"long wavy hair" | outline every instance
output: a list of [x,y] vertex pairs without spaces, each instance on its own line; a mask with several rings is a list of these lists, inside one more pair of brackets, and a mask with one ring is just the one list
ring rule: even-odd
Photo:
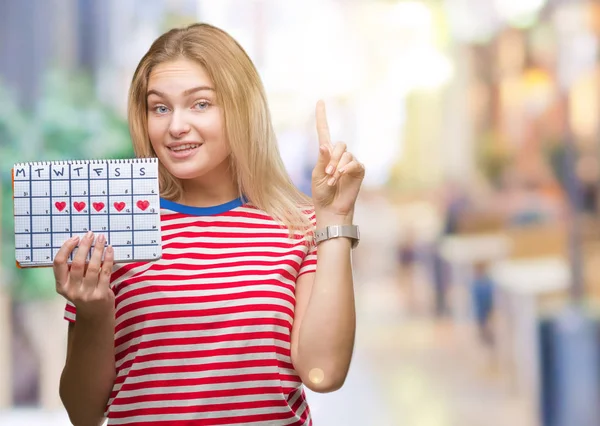
[[[266,212],[288,229],[291,235],[298,231],[306,235],[311,233],[312,227],[306,212],[310,208],[311,200],[294,186],[283,164],[272,125],[263,84],[253,63],[242,47],[226,32],[208,24],[200,23],[183,28],[171,30],[160,36],[152,45],[140,62],[134,74],[129,94],[128,115],[131,136],[136,157],[156,157],[148,136],[147,123],[147,92],[150,73],[158,64],[183,59],[194,61],[204,68],[213,82],[218,103],[223,109],[225,134],[231,150],[230,167],[236,177],[239,194],[256,207]],[[161,163],[159,173],[161,197],[175,201],[181,198],[182,188],[180,180],[169,173]]]

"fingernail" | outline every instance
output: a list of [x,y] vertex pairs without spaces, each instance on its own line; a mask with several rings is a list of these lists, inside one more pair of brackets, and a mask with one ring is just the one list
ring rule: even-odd
[[333,186],[335,184],[336,180],[336,179],[337,178],[333,177],[329,179],[327,183],[328,183],[329,186]]
[[108,253],[112,253],[113,252],[113,248],[110,244],[106,249],[106,250]]
[[79,238],[79,236],[74,236],[70,238],[70,241],[74,242],[78,240]]
[[326,170],[327,175],[328,174],[332,174],[333,173],[334,167],[331,165],[329,165]]
[[93,237],[93,233],[92,231],[88,231],[86,235],[85,234],[85,238],[90,239]]
[[321,153],[326,153],[328,150],[325,146],[321,145],[319,149]]
[[103,244],[104,244],[105,240],[105,236],[102,234],[100,235],[99,235],[97,239],[98,243]]
[[337,171],[341,174],[344,173],[346,169],[344,168],[342,168]]

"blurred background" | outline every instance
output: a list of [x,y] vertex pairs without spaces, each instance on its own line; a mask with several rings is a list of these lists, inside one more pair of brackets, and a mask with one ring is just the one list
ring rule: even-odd
[[302,1],[242,0],[0,0],[0,190],[1,194],[0,349],[0,425],[69,425],[58,395],[58,382],[64,361],[67,324],[62,318],[64,301],[55,294],[51,269],[17,270],[14,265],[11,169],[14,162],[90,158],[125,158],[133,156],[125,116],[128,85],[137,64],[154,39],[169,28],[203,20],[231,32],[252,57],[264,81],[283,158],[296,185],[308,192],[310,173],[318,152],[313,111],[317,99],[326,99],[333,139],[347,142],[351,151],[366,165],[367,174],[355,217],[364,237],[354,254],[358,316],[356,351],[346,386],[330,396],[308,393],[316,425],[493,426],[597,426],[600,422],[600,336],[598,301],[600,297],[600,223],[598,219],[600,160],[600,1],[588,0],[306,0]]

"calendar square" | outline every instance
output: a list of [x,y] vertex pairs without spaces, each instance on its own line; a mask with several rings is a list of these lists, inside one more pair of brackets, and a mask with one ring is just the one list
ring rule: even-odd
[[31,262],[32,251],[29,249],[18,249],[17,247],[16,252],[16,261],[20,263],[26,263]]
[[133,200],[131,196],[112,196],[112,194],[109,198],[109,204],[110,214],[118,216],[121,215],[128,215],[132,213],[132,200]]
[[71,232],[71,216],[61,215],[63,216],[52,216],[52,232],[57,233],[66,232],[70,234]]
[[134,231],[133,237],[136,245],[155,245],[160,244],[161,240],[161,234],[157,231],[153,232],[141,231]]
[[48,197],[50,194],[50,182],[48,181],[39,181],[37,182],[33,182],[32,185],[32,195],[35,197]]
[[30,186],[31,186],[29,181],[15,181],[14,184],[14,196],[17,197],[27,197],[31,196],[31,190]]
[[111,231],[132,230],[133,224],[133,219],[131,215],[114,215],[109,217],[109,223]]
[[149,221],[148,218],[150,216],[146,215],[137,214],[133,216],[133,228],[137,230],[148,231],[153,231],[159,229],[159,224],[154,221]]
[[160,201],[157,195],[151,196],[153,195],[147,196],[145,195],[141,196],[137,195],[133,197],[133,202],[134,212],[138,214],[143,214],[154,213],[160,210]]
[[30,214],[31,208],[31,198],[15,198],[14,201],[14,215],[17,216],[25,215],[29,216],[31,213]]
[[97,180],[99,181],[94,181],[93,185],[90,186],[90,195],[95,196],[104,196],[108,195],[108,182],[105,180]]
[[88,171],[89,165],[85,164],[86,165],[78,164],[80,165],[74,164],[72,165],[71,166],[70,175],[73,182],[74,183],[80,181],[85,181],[87,186],[88,176]]
[[13,171],[15,242],[15,255],[19,266],[50,266],[61,246],[73,235],[83,236],[90,230],[94,231],[96,238],[103,233],[115,248],[115,262],[153,260],[161,257],[160,208],[158,177],[158,161],[155,157],[141,159],[43,162],[15,164]]
[[92,215],[97,215],[108,214],[108,197],[102,197],[97,196],[93,197],[90,197],[90,211]]
[[137,195],[142,196],[158,195],[151,179],[133,179],[133,193]]
[[90,223],[90,219],[89,215],[81,215],[77,216],[72,216],[72,231],[74,234],[83,233],[87,233],[90,229],[91,224]]
[[86,197],[72,197],[71,200],[71,206],[73,214],[73,216],[83,215],[87,216],[89,211],[88,202],[88,198]]
[[108,231],[109,220],[108,216],[100,215],[96,215],[98,216],[91,216],[91,229],[94,233]]
[[133,250],[131,246],[113,246],[114,252],[114,257],[119,259],[123,259],[123,261],[129,261],[133,260]]
[[137,178],[148,179],[153,180],[158,177],[158,167],[152,162],[143,160],[133,164],[133,179]]
[[15,237],[15,247],[18,248],[25,248],[30,249],[32,244],[31,239],[31,234],[27,233],[28,234],[17,234]]
[[108,163],[104,162],[105,163],[100,163],[94,164],[94,162],[90,163],[90,180],[105,180],[105,182],[108,178]]
[[111,229],[109,238],[110,240],[110,244],[114,246],[131,246],[133,243],[133,232],[129,231],[112,231]]
[[49,171],[49,166],[47,165],[44,165],[40,166],[32,167],[31,171],[31,175],[32,181],[47,180],[51,179],[50,178]]
[[81,197],[85,196],[87,197],[89,189],[89,182],[88,180],[82,181],[84,180],[78,180],[76,181],[72,181],[70,189],[71,196],[76,197]]
[[33,252],[33,262],[47,262],[52,260],[52,249],[48,248],[49,249],[34,249]]
[[35,249],[44,248],[50,248],[52,243],[51,238],[51,234],[41,233],[43,234],[33,234],[32,237],[32,244],[34,251]]
[[52,179],[51,184],[52,197],[66,197],[70,196],[70,182],[66,180],[57,181]]
[[70,233],[58,233],[54,232],[52,236],[52,247],[58,249],[60,249],[65,242],[72,237]]
[[112,195],[131,195],[132,191],[132,184],[131,180],[113,180],[109,182],[109,193],[112,197]]
[[31,220],[31,216],[15,216],[14,221],[15,233],[27,233],[31,232],[32,221]]
[[157,259],[161,257],[161,245],[154,245],[150,246],[135,246],[135,257],[138,257],[146,259]]
[[109,164],[109,179],[131,179],[131,171],[132,167],[131,164],[125,163],[118,163],[114,164]]
[[48,198],[32,198],[31,202],[32,206],[32,214],[35,215],[45,215],[50,213],[50,199]]
[[32,225],[32,232],[37,233],[45,233],[43,232],[50,233],[51,231],[51,217],[46,215],[40,216],[33,217],[31,221]]
[[52,215],[69,216],[70,210],[70,199],[67,197],[60,198],[52,198],[51,203]]
[[64,180],[68,180],[70,175],[68,166],[63,164],[50,164],[49,168],[50,172],[50,179],[53,181]]

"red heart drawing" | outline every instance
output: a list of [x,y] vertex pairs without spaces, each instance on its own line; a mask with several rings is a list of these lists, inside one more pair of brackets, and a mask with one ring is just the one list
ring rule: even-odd
[[93,204],[93,208],[98,212],[102,210],[104,208],[105,204],[101,202],[94,202]]
[[80,212],[86,207],[86,203],[84,202],[74,202],[73,204],[75,208],[78,212]]
[[121,211],[125,208],[125,203],[123,202],[115,202],[114,205],[115,209],[120,212]]
[[66,206],[66,202],[55,202],[55,205],[59,212],[63,211],[64,210]]
[[145,200],[141,200],[137,201],[137,207],[143,211],[147,209],[149,206],[149,201]]

